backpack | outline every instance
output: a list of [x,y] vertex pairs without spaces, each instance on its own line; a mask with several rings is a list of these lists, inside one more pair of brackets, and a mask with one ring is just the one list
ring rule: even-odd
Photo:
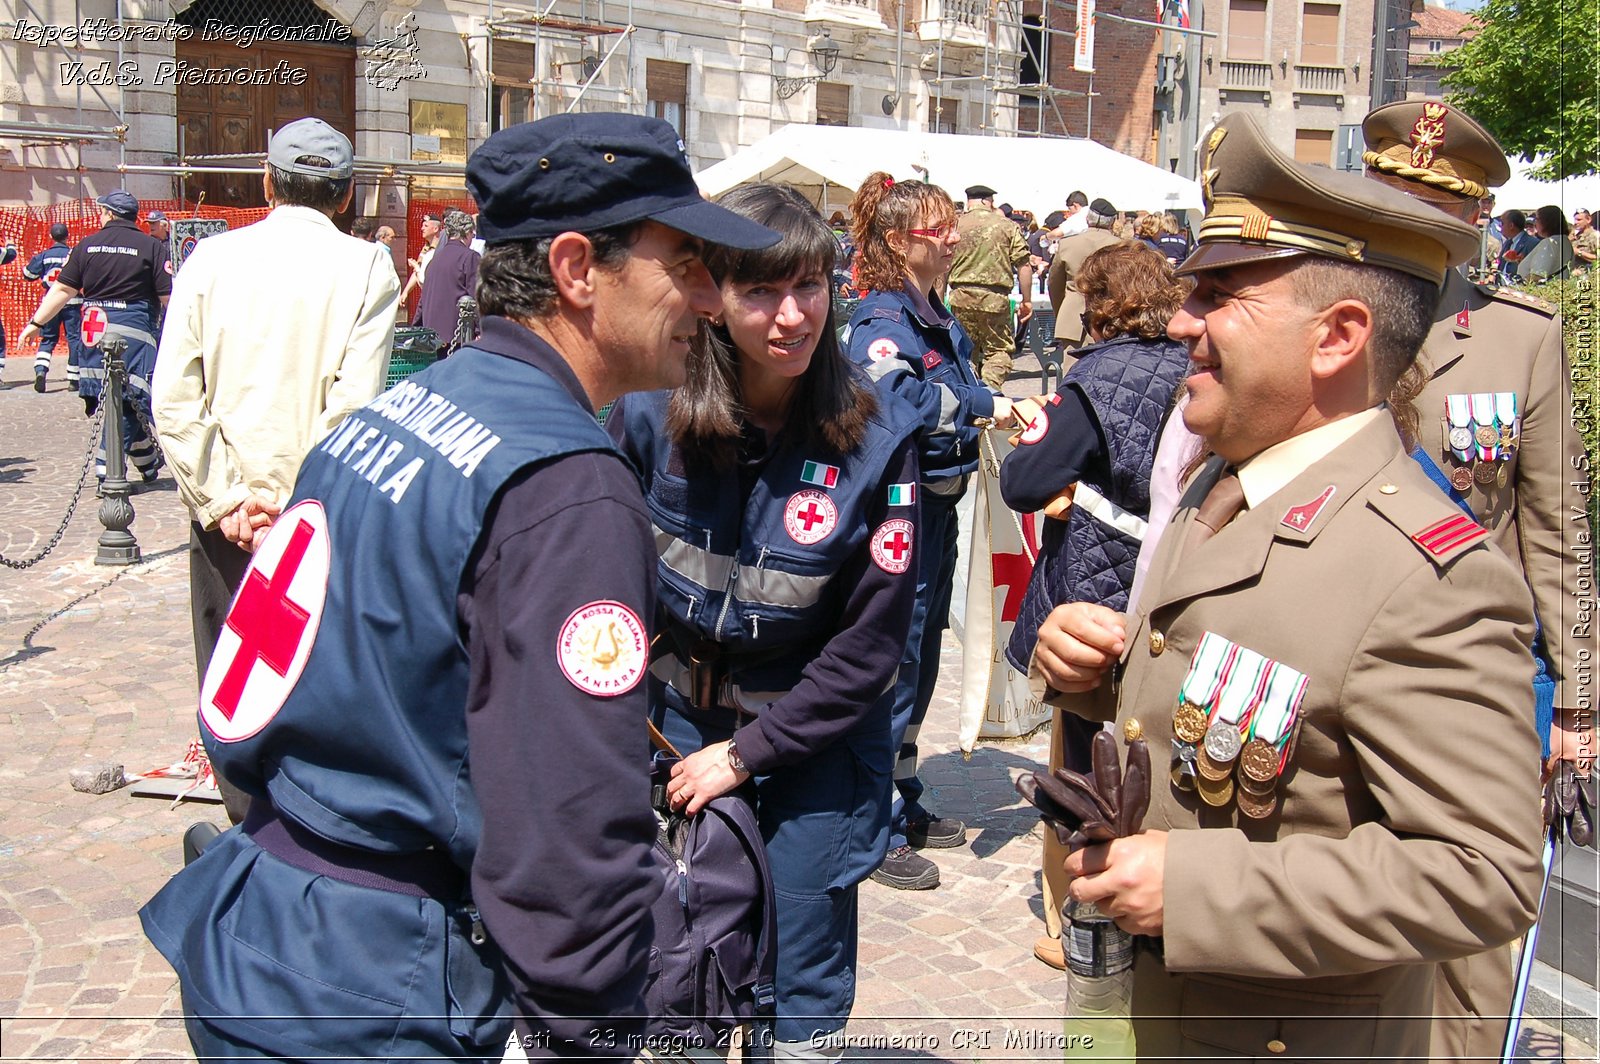
[[658,1054],[682,1055],[686,1048],[703,1048],[727,1054],[741,1025],[751,1025],[742,1053],[746,1061],[770,1061],[775,1000],[776,930],[774,887],[753,806],[740,791],[717,798],[692,819],[669,809],[665,787],[676,759],[659,753],[652,767],[652,800],[659,827],[651,858],[661,889],[651,906],[655,929],[645,989],[647,1011],[646,1044]]

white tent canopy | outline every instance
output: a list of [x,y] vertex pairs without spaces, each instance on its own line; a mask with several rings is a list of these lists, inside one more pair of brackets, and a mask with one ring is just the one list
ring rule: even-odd
[[868,174],[880,170],[902,179],[923,177],[914,167],[924,168],[928,179],[959,199],[967,186],[982,184],[996,189],[996,201],[1033,211],[1040,220],[1063,205],[1068,193],[1081,189],[1092,199],[1103,196],[1121,211],[1201,209],[1200,185],[1089,140],[960,135],[871,128],[815,126],[795,123],[697,174],[701,190],[712,197],[740,184],[756,181],[784,182],[798,186],[823,208],[845,205]]
[[1538,181],[1526,175],[1538,162],[1527,162],[1516,156],[1507,156],[1512,175],[1505,184],[1492,190],[1496,197],[1495,208],[1497,212],[1514,208],[1529,211],[1548,204],[1558,205],[1569,219],[1573,210],[1580,207],[1592,211],[1600,210],[1600,173],[1568,178],[1559,182]]

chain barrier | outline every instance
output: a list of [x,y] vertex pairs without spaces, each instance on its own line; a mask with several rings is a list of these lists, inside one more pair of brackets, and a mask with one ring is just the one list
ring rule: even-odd
[[102,403],[98,406],[92,422],[90,438],[86,451],[84,463],[64,516],[59,525],[42,550],[31,557],[21,560],[9,559],[0,553],[0,565],[16,570],[24,570],[38,563],[48,556],[59,543],[68,528],[85,489],[90,471],[95,463],[96,452],[100,444],[106,405]]
[[122,568],[102,583],[79,595],[46,615],[33,625],[23,638],[21,649],[4,658],[0,658],[0,675],[7,671],[12,666],[44,652],[45,648],[35,648],[31,642],[44,628],[79,605],[108,589],[124,577],[130,575],[144,575],[160,565],[189,551],[188,545],[184,544],[146,557],[136,564]]

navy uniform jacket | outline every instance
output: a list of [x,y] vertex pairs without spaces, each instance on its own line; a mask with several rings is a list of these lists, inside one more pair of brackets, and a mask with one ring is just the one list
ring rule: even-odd
[[159,299],[170,295],[172,281],[166,243],[142,232],[132,220],[114,219],[72,249],[57,280],[78,290],[85,299],[147,304],[154,315]]
[[994,415],[994,394],[980,383],[971,367],[972,341],[952,315],[909,285],[898,291],[872,291],[862,300],[844,336],[851,359],[865,368],[883,393],[908,401],[920,414],[919,459],[924,483],[971,473],[977,466],[981,428],[974,422]]
[[[527,1033],[553,1035],[555,1052],[581,1056],[642,1028],[642,1019],[604,1020],[598,1041],[586,1016],[638,1017],[650,935],[648,857],[655,830],[642,763],[649,618],[653,609],[650,531],[636,478],[596,423],[580,385],[560,356],[520,325],[490,317],[479,344],[395,387],[346,420],[306,459],[292,501],[246,578],[201,693],[202,736],[223,774],[291,822],[339,845],[382,854],[437,854],[465,872]],[[207,930],[226,925],[229,895],[250,901],[250,883],[224,865],[250,856],[224,846],[216,861],[209,850],[144,910],[147,931],[184,978],[185,1002],[229,1009],[227,942]],[[275,944],[274,963],[323,985],[347,949],[357,957],[414,937],[413,954],[428,955],[439,929],[400,925],[360,911],[307,911],[291,898],[251,902],[318,943],[308,953],[281,935],[254,935],[246,952],[261,957]],[[318,549],[327,553],[324,599],[313,582],[294,589],[303,613],[319,618],[310,640],[239,672],[244,638],[267,648],[287,623],[276,592],[294,537],[302,539],[299,567],[315,572]],[[362,1053],[456,1054],[425,994],[392,1021],[416,1028],[399,1049],[356,1042]],[[371,997],[399,994],[393,972],[374,971],[366,988],[346,962],[341,987]],[[306,992],[313,1008],[340,1013],[346,997]],[[269,697],[280,664],[292,680],[279,708]],[[418,984],[436,988],[444,966],[421,965]],[[388,891],[356,889],[376,908],[389,903]],[[284,994],[305,986],[280,973]]]

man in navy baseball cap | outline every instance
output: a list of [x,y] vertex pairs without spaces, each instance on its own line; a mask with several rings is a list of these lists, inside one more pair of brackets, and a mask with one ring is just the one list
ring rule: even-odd
[[508,128],[490,136],[468,160],[467,183],[480,207],[478,230],[487,245],[650,220],[713,243],[744,249],[765,248],[777,242],[778,234],[705,200],[696,185],[679,135],[666,121],[623,113],[563,115]]
[[[656,119],[610,114],[563,116],[494,133],[467,164],[486,246],[475,282],[482,334],[349,416],[300,466],[292,498],[253,557],[285,581],[292,564],[317,582],[316,620],[283,637],[298,643],[286,675],[253,668],[255,642],[218,644],[201,693],[200,730],[216,769],[253,798],[244,828],[220,835],[142,911],[145,930],[178,972],[196,1057],[500,1059],[512,1032],[542,1056],[587,1056],[596,1030],[620,1044],[643,1045],[656,827],[636,734],[648,707],[649,633],[658,571],[654,535],[637,476],[594,415],[624,392],[677,386],[702,319],[722,312],[722,296],[700,258],[707,242],[760,249],[780,236],[701,199],[672,127]],[[255,608],[242,592],[225,625],[256,634]]]

